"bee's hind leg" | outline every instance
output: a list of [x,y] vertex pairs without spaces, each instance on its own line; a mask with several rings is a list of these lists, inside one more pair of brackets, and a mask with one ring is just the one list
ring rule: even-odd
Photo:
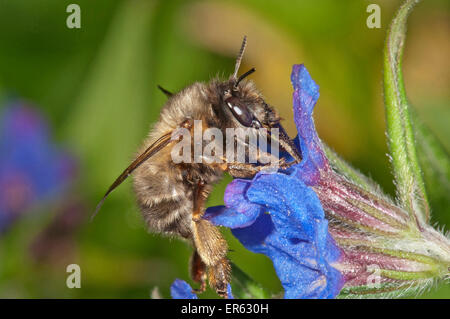
[[197,279],[201,282],[201,286],[200,290],[205,289],[205,279],[208,278],[210,286],[222,297],[228,298],[227,289],[227,285],[230,280],[230,276],[231,268],[226,257],[228,250],[228,246],[217,227],[210,222],[202,218],[204,211],[204,204],[211,190],[211,186],[206,184],[202,180],[198,181],[194,193],[194,207],[192,218],[192,232],[194,243],[196,250],[192,259],[192,263],[191,274],[194,280]]
[[224,298],[229,298],[227,288],[230,281],[231,267],[229,262],[227,258],[223,257],[222,259],[215,263],[215,265],[208,268],[208,277],[211,287],[213,287],[218,295]]
[[197,251],[198,250],[195,250],[191,258],[190,263],[190,273],[191,277],[194,282],[200,283],[200,287],[196,289],[193,289],[193,292],[197,293],[203,293],[206,289],[206,282],[207,278],[206,265],[202,260],[200,256]]
[[[221,296],[227,298],[227,285],[230,281],[231,273],[231,268],[228,260],[226,257],[228,250],[227,242],[223,238],[219,230],[207,220],[201,219],[197,221],[192,220],[193,228],[193,237],[199,258],[207,270],[207,276],[210,286]],[[203,274],[200,270],[196,275]],[[197,267],[198,270],[203,268]]]

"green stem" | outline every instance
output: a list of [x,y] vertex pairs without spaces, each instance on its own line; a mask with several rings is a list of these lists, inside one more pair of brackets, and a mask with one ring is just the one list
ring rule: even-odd
[[411,121],[409,107],[406,95],[401,67],[403,51],[406,34],[406,25],[407,19],[414,6],[419,1],[415,0],[407,0],[402,5],[393,20],[388,32],[384,53],[384,92],[388,141],[400,204],[409,212],[413,220],[418,218],[426,223],[429,219],[429,206],[421,171],[415,146],[414,134]]

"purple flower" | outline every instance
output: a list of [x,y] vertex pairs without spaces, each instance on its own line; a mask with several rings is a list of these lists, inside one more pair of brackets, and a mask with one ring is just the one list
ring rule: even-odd
[[268,174],[261,172],[251,180],[236,179],[228,185],[224,199],[226,206],[209,208],[205,217],[215,224],[230,227],[234,236],[249,250],[267,255],[273,261],[274,267],[285,291],[285,298],[333,298],[338,294],[344,282],[341,273],[332,265],[340,259],[340,251],[328,231],[328,223],[318,197],[310,186],[315,184],[320,176],[320,170],[326,168],[327,162],[316,134],[312,117],[312,110],[319,96],[318,87],[311,78],[303,65],[296,65],[291,76],[294,87],[294,114],[299,134],[298,140],[303,158],[301,163],[282,173]]
[[0,114],[0,232],[4,231],[13,221],[38,202],[48,199],[62,190],[73,176],[75,167],[73,158],[67,154],[60,151],[52,144],[50,135],[45,121],[36,111],[18,102],[14,102],[7,106]]

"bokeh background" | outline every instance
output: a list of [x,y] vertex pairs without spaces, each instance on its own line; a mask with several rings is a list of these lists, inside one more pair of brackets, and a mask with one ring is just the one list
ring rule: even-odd
[[[149,298],[153,288],[158,287],[162,297],[169,297],[169,287],[175,278],[189,280],[187,263],[192,250],[183,242],[148,233],[135,204],[130,181],[126,182],[110,196],[98,216],[90,223],[89,218],[97,202],[111,183],[127,165],[165,102],[165,96],[155,88],[159,84],[171,91],[177,91],[195,81],[206,81],[215,75],[228,76],[233,70],[235,57],[244,34],[248,35],[248,45],[241,71],[254,67],[258,71],[251,76],[271,104],[277,107],[290,134],[296,135],[292,119],[290,75],[292,64],[305,63],[312,76],[321,87],[321,96],[315,112],[316,124],[321,138],[350,162],[380,183],[387,193],[394,194],[385,141],[382,86],[382,48],[387,27],[400,0],[310,1],[242,0],[238,1],[52,0],[2,0],[0,4],[0,232],[0,298],[23,298]],[[404,60],[405,81],[409,97],[421,117],[449,151],[450,147],[450,36],[450,9],[447,0],[429,0],[419,4],[411,16]],[[232,249],[229,255],[234,262],[274,294],[282,290],[268,258],[245,251],[227,230],[222,229]],[[66,284],[66,266],[73,263],[81,265],[81,289],[67,289]],[[66,8],[72,2],[81,6],[81,29],[66,28]],[[381,29],[368,29],[366,8],[372,2],[381,6]],[[445,204],[433,210],[433,221],[447,229],[450,225],[450,208]],[[228,177],[215,188],[208,205],[221,205],[224,188],[232,178]],[[450,287],[444,286],[427,293],[424,297],[450,298]],[[202,297],[216,297],[209,289]]]

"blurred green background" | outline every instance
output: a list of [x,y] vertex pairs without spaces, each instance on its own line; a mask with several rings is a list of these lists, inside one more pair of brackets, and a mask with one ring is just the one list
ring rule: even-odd
[[[97,202],[111,183],[126,166],[158,115],[166,97],[155,88],[159,84],[171,91],[176,91],[195,81],[206,81],[215,75],[228,76],[233,70],[235,57],[244,34],[248,35],[248,45],[241,70],[255,67],[257,71],[252,77],[269,102],[278,109],[291,136],[296,136],[292,119],[290,75],[292,64],[304,63],[322,91],[315,113],[316,124],[321,138],[350,162],[377,181],[391,195],[394,191],[385,142],[382,94],[382,49],[387,26],[400,1],[340,1],[332,0],[308,1],[242,0],[238,1],[52,0],[2,0],[0,4],[0,97],[16,96],[26,100],[42,112],[49,121],[55,140],[78,157],[80,172],[68,195],[34,209],[40,214],[29,214],[17,221],[0,239],[0,298],[47,298],[148,298],[156,285],[164,297],[169,297],[169,286],[176,277],[188,280],[188,260],[192,250],[184,242],[147,233],[135,203],[129,180],[109,197],[99,214],[92,222],[87,221]],[[421,117],[450,150],[450,42],[450,9],[447,0],[429,0],[419,4],[411,16],[404,60],[405,83],[409,97]],[[224,228],[231,250],[231,260],[275,294],[282,289],[268,258],[246,251]],[[83,218],[77,227],[64,236],[64,245],[53,245],[59,237],[51,232],[45,242],[52,248],[43,257],[35,252],[36,242],[51,226],[59,208],[73,202],[72,209]],[[82,272],[81,289],[67,289],[66,284],[66,266],[73,263],[79,264]],[[72,2],[81,6],[81,29],[66,28],[66,8]],[[366,8],[372,2],[381,6],[381,29],[368,29]],[[433,211],[433,221],[448,228],[450,224],[450,208],[445,206]],[[221,205],[224,188],[231,179],[227,177],[215,190],[208,205]],[[450,287],[444,286],[427,293],[424,297],[450,298]],[[202,297],[216,297],[209,289]]]

